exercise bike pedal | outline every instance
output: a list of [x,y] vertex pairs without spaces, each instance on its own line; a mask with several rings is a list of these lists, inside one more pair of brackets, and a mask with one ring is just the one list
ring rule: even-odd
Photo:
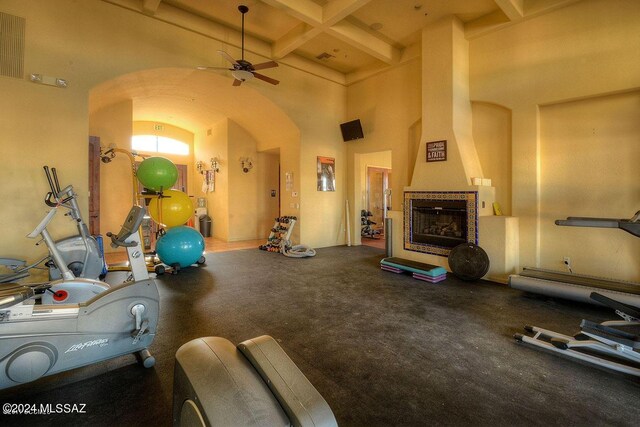
[[148,334],[149,333],[148,328],[148,321],[144,320],[141,325],[139,329],[134,330],[131,334],[131,336],[133,340],[132,344],[134,345],[138,343],[141,337]]

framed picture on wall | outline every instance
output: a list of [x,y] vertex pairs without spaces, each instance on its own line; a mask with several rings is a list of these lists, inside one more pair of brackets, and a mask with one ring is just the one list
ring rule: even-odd
[[442,140],[440,141],[434,141],[426,143],[426,161],[429,162],[447,161],[447,140]]
[[317,156],[317,191],[335,191],[335,159],[329,157]]

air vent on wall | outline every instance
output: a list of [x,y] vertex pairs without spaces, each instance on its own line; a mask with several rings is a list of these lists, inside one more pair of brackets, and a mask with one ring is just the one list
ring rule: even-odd
[[0,13],[0,75],[9,77],[22,78],[24,71],[24,49],[25,27],[25,19],[1,12]]
[[326,61],[335,56],[325,52],[322,53],[316,56],[316,59]]

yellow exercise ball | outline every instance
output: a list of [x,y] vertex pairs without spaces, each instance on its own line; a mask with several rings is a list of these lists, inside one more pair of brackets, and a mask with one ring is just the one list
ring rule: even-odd
[[153,198],[149,204],[148,210],[149,214],[154,221],[168,228],[184,225],[194,213],[194,208],[191,199],[183,192],[171,189],[163,192],[163,197]]

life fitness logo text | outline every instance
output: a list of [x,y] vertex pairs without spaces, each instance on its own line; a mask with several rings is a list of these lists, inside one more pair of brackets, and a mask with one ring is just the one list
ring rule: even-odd
[[64,352],[67,353],[78,351],[87,348],[96,346],[103,347],[107,346],[109,344],[109,340],[105,338],[101,339],[99,339],[76,344],[72,345],[69,349]]

